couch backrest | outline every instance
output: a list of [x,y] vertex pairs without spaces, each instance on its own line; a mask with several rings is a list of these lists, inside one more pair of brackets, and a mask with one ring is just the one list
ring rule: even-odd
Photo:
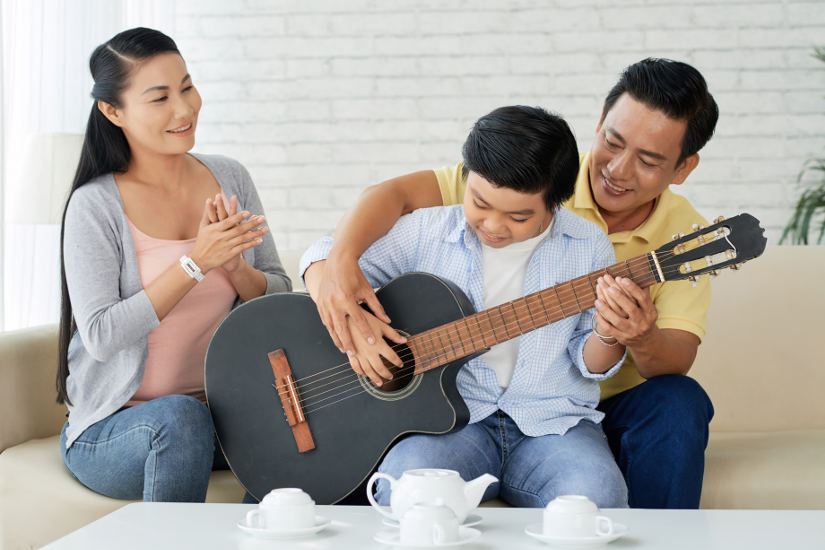
[[65,420],[65,407],[56,403],[55,377],[57,366],[57,325],[50,325],[29,329],[0,333],[0,451],[33,438],[41,438],[57,434]]
[[690,374],[704,386],[714,403],[715,416],[710,429],[717,431],[766,431],[790,429],[825,428],[825,275],[825,246],[768,246],[763,255],[745,264],[739,272],[724,271],[712,282],[712,299],[708,317],[708,330]]

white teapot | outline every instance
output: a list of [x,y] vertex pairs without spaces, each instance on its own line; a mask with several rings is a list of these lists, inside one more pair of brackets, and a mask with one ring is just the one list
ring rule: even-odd
[[[487,487],[499,479],[489,474],[485,474],[473,480],[465,482],[456,471],[444,469],[417,469],[404,471],[399,481],[387,474],[377,472],[372,475],[367,485],[367,495],[371,505],[388,518],[400,521],[406,511],[416,504],[431,504],[439,501],[453,510],[459,522],[463,522],[470,512],[477,507]],[[391,487],[390,506],[392,513],[388,512],[376,502],[373,496],[373,486],[377,480],[382,478],[388,480]]]

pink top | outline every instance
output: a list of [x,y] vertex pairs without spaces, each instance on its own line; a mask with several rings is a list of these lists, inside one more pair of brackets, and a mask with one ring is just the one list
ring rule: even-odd
[[[226,273],[220,269],[213,269],[206,274],[204,279],[186,294],[148,336],[148,356],[141,385],[126,406],[132,406],[163,396],[173,394],[191,395],[205,402],[204,381],[204,359],[210,339],[218,325],[230,311],[237,294]],[[178,264],[180,257],[190,252],[196,239],[178,240],[167,240],[151,237],[142,232],[129,220],[136,251],[141,283],[145,287],[172,265]]]

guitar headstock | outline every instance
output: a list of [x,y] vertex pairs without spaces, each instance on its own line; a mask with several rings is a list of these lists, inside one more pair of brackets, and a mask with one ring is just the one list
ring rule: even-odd
[[767,240],[764,236],[764,229],[759,226],[759,220],[749,214],[743,213],[728,219],[717,218],[714,223],[706,228],[694,226],[695,231],[687,235],[674,235],[674,240],[654,250],[660,269],[656,278],[665,281],[687,279],[694,281],[696,276],[706,273],[713,275],[720,269],[728,268],[737,269],[740,264],[757,257],[763,253]]

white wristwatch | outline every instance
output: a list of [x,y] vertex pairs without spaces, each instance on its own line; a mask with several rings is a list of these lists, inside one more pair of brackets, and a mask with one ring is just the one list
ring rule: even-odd
[[197,265],[191,258],[186,255],[182,255],[179,261],[182,267],[187,274],[198,282],[200,282],[204,279],[204,275],[201,270]]

